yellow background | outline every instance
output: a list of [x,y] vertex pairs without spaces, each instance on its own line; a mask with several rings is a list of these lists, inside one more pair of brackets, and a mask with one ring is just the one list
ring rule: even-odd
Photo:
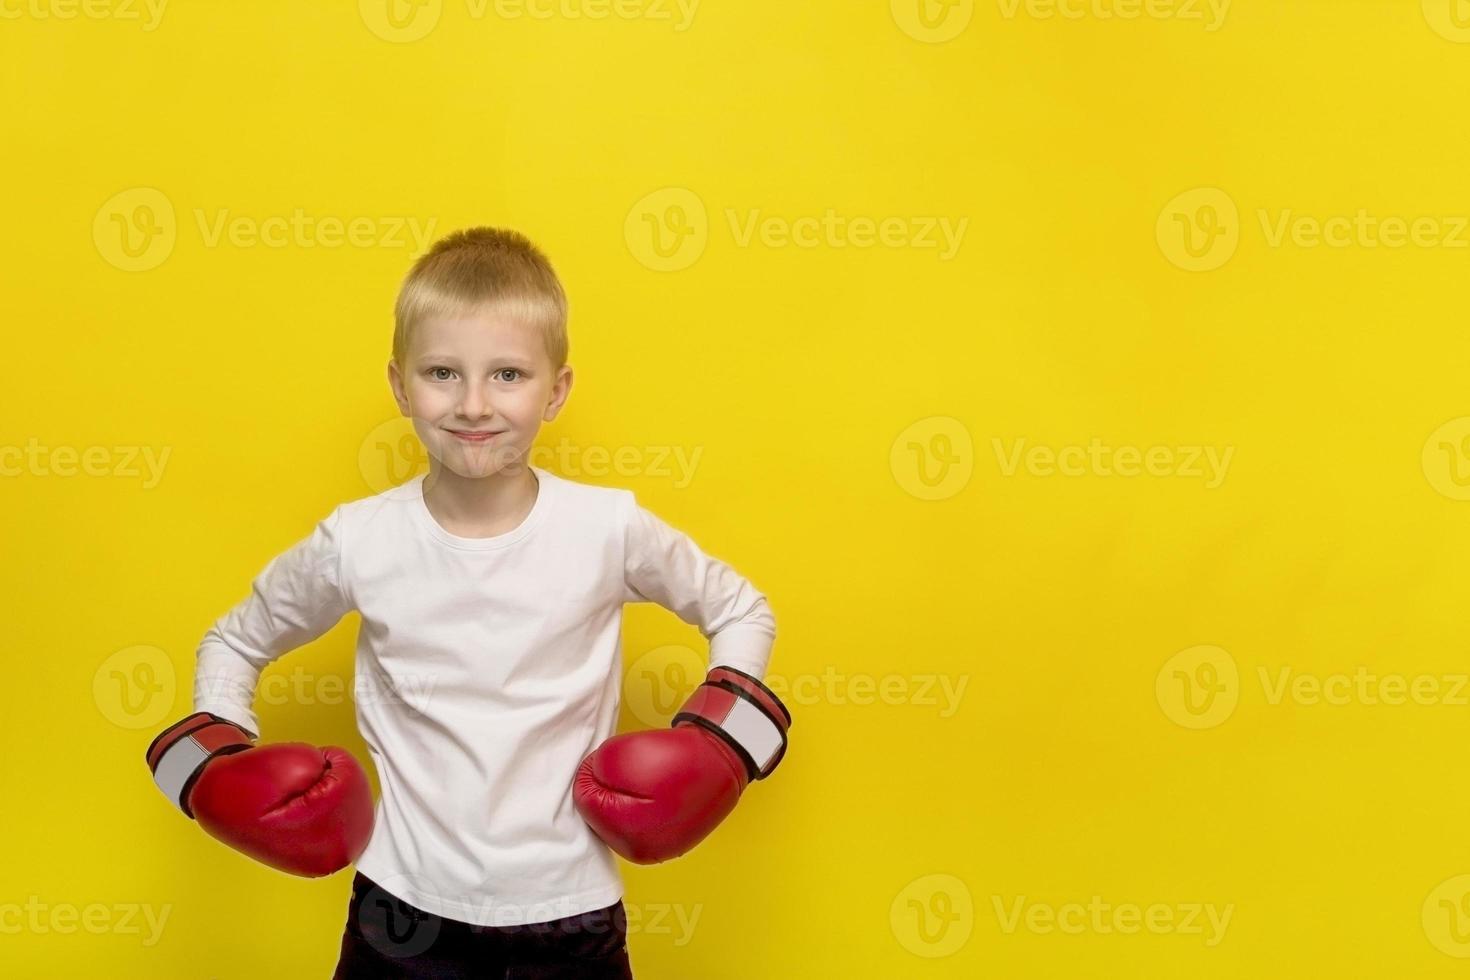
[[[779,623],[773,664],[796,717],[788,759],[704,845],[673,864],[624,868],[638,977],[1451,977],[1470,953],[1465,605],[1470,335],[1465,328],[1470,17],[1445,0],[1239,0],[1219,23],[1084,4],[1075,19],[1001,1],[930,8],[929,35],[906,0],[702,3],[690,21],[650,0],[598,19],[570,0],[543,19],[446,0],[390,30],[381,3],[178,2],[151,29],[133,6],[65,19],[59,0],[12,0],[0,31],[6,129],[2,453],[5,795],[0,954],[8,976],[327,977],[335,963],[351,873],[300,881],[251,863],[190,827],[151,787],[142,754],[156,727],[188,712],[194,646],[262,568],[337,504],[375,492],[395,411],[385,379],[394,292],[418,249],[386,233],[392,220],[514,226],[546,248],[571,294],[573,397],[541,443],[633,450],[634,468],[566,476],[623,487],[768,593]],[[350,679],[354,617],[267,671],[316,692],[259,705],[266,737],[341,744],[366,758],[347,699],[320,696],[323,681]],[[1006,925],[1016,902],[1065,914],[1068,903],[1231,909],[1224,934]],[[1003,465],[1018,441],[1058,451],[1095,440],[1109,449],[1167,447],[1178,466],[1135,476]],[[1341,248],[1272,236],[1280,220],[1351,218],[1432,218],[1437,240],[1389,248],[1356,231]],[[752,215],[792,222],[829,212],[847,221],[900,219],[889,245],[740,237]],[[253,228],[296,211],[374,228],[369,244],[211,238],[220,216]],[[704,641],[663,609],[637,607],[626,620],[624,658],[697,659]],[[169,915],[156,943],[124,927],[15,927],[27,902],[50,910],[146,906]],[[926,219],[969,223],[948,259],[917,236]],[[1188,446],[1233,454],[1217,486],[1188,471]],[[95,450],[93,473],[64,476],[26,446],[54,454]],[[682,485],[647,447],[702,454]],[[1281,676],[1338,685],[1337,704],[1277,685]],[[1220,251],[1191,259],[1184,228],[1216,230]],[[1388,674],[1437,695],[1382,704]],[[171,454],[151,484],[125,447]]]

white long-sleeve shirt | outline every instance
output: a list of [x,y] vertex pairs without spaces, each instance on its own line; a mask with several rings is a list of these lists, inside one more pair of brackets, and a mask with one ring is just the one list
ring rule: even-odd
[[355,662],[356,718],[381,782],[374,831],[356,867],[392,894],[439,916],[488,926],[543,922],[610,905],[624,895],[616,858],[576,813],[570,791],[581,759],[616,731],[621,681],[620,627],[623,603],[653,600],[707,636],[711,661],[764,677],[774,639],[774,620],[766,598],[738,573],[638,504],[632,491],[582,484],[533,466],[540,487],[533,508],[518,527],[490,538],[467,538],[450,533],[435,520],[423,499],[423,475],[389,491],[338,506],[307,537],[271,561],[253,582],[252,593],[209,628],[198,650],[193,705],[260,732],[252,704],[261,670],[283,654],[320,636],[353,609],[361,615]]

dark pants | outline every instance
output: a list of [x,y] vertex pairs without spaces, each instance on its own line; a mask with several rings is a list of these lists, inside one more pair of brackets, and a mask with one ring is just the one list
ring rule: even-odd
[[626,945],[626,915],[621,900],[605,908],[547,922],[505,927],[481,926],[444,918],[410,905],[358,872],[354,876],[349,912],[334,980],[552,980],[556,978],[585,978],[591,980],[631,980],[632,976]]

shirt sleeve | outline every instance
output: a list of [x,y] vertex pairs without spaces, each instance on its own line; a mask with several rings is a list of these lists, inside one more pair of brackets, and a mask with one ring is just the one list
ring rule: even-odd
[[251,594],[217,620],[205,634],[198,649],[194,685],[194,710],[216,713],[258,734],[260,730],[252,705],[262,669],[282,655],[323,635],[349,611],[350,605],[342,587],[340,575],[340,507],[317,525],[311,534],[269,562],[253,581]]
[[706,554],[687,536],[638,504],[631,492],[625,498],[625,602],[653,601],[673,612],[684,622],[696,626],[709,641],[709,667],[730,666],[764,680],[774,641],[775,620],[766,597],[729,565]]

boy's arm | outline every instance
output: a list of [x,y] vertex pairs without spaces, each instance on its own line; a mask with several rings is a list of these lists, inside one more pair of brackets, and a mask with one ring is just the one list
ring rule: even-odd
[[287,652],[322,636],[351,609],[340,579],[340,507],[319,523],[311,534],[269,562],[252,582],[252,594],[233,607],[206,632],[198,649],[194,686],[194,710],[216,714],[258,734],[260,730],[252,705],[262,669]]
[[307,537],[271,561],[254,580],[252,594],[220,618],[206,634],[199,648],[194,690],[195,712],[161,732],[148,747],[146,759],[154,780],[166,797],[214,838],[278,870],[310,877],[332,874],[357,859],[370,839],[374,818],[371,785],[352,755],[334,745],[320,749],[301,743],[255,744],[259,727],[251,705],[263,666],[326,632],[350,607],[339,576],[340,514],[336,510]]
[[645,599],[658,602],[701,630],[710,641],[710,671],[665,729],[630,732],[612,736],[582,760],[573,784],[574,805],[593,831],[618,854],[635,863],[656,863],[683,855],[706,837],[732,810],[749,782],[770,776],[785,753],[791,714],[762,680],[774,639],[774,619],[764,596],[726,564],[706,555],[687,537],[636,504],[629,493],[626,530],[625,601]]
[[625,497],[625,602],[654,601],[675,613],[684,622],[697,626],[709,642],[709,667],[731,666],[758,679],[764,678],[774,641],[775,620],[765,596],[729,565],[704,553],[690,538],[639,505],[631,493]]

